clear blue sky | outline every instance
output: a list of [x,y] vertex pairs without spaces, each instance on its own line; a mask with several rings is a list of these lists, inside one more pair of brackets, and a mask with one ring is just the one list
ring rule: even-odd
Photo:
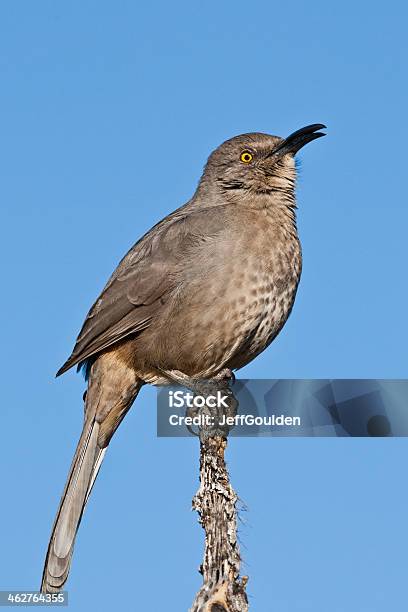
[[[54,374],[70,352],[86,312],[123,253],[150,225],[191,197],[208,153],[224,139],[244,131],[263,131],[283,135],[311,122],[326,123],[329,136],[304,148],[299,186],[299,227],[304,249],[304,271],[294,311],[280,339],[239,375],[258,378],[407,377],[406,189],[407,99],[405,2],[291,2],[251,1],[197,2],[3,1],[0,8],[1,117],[0,176],[2,275],[2,439],[0,449],[2,496],[0,515],[0,588],[5,589],[37,589],[51,525],[81,426],[83,381],[74,371],[55,381]],[[405,439],[234,439],[227,454],[234,483],[247,508],[240,531],[253,612],[377,612],[405,610],[407,598],[408,501],[406,475],[408,445]],[[145,388],[113,441],[82,523],[68,589],[72,611],[187,610],[199,585],[203,535],[189,507],[197,486],[198,454],[196,440],[155,438],[155,389]]]

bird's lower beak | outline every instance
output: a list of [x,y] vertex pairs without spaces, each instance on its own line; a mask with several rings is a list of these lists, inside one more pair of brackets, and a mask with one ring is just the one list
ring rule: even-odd
[[306,144],[316,139],[326,135],[326,134],[317,130],[326,129],[326,126],[322,124],[313,124],[302,128],[294,132],[281,142],[275,150],[271,154],[279,154],[279,157],[286,154],[290,154],[294,155]]

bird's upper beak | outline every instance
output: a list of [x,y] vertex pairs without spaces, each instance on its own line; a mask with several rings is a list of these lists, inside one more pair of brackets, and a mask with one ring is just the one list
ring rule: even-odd
[[286,154],[290,154],[294,155],[306,144],[316,139],[326,135],[326,134],[317,130],[326,129],[326,126],[322,124],[313,124],[302,128],[294,132],[281,142],[271,153],[273,155],[278,154],[279,157]]

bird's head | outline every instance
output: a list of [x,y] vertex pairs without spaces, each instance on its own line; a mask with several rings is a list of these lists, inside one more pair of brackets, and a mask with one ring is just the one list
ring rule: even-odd
[[326,127],[321,124],[313,124],[300,129],[285,138],[275,136],[262,133],[251,133],[239,135],[224,142],[211,154],[206,165],[200,185],[207,188],[211,187],[211,191],[226,200],[247,200],[248,196],[254,201],[254,196],[260,196],[264,201],[266,196],[275,195],[291,196],[294,192],[296,173],[294,158],[297,152],[306,144],[324,135],[320,130]]

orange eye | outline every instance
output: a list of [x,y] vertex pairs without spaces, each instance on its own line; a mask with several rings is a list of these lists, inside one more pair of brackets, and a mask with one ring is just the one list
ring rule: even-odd
[[251,162],[253,158],[253,155],[250,151],[246,150],[245,150],[241,153],[240,158],[241,162],[247,164]]

